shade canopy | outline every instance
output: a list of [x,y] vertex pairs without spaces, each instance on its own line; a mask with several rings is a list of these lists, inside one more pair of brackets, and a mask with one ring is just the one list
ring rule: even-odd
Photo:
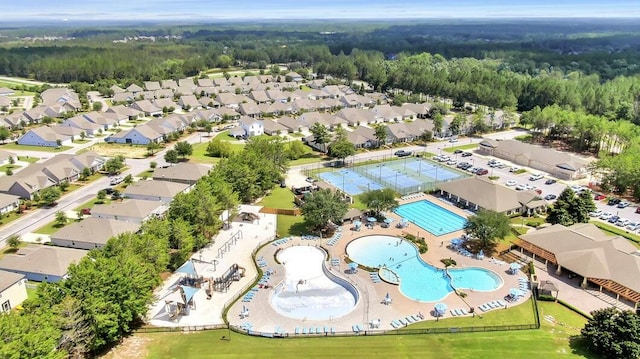
[[392,218],[385,218],[384,220],[384,224],[385,223],[389,224],[393,222],[395,220]]
[[349,263],[349,268],[352,270],[354,270],[358,268],[358,264],[354,262],[350,262],[352,263]]
[[358,220],[355,220],[357,221],[353,221],[355,222],[353,223],[355,227],[360,227],[362,224],[362,222]]
[[369,222],[375,222],[378,220],[374,217],[368,217],[367,220]]
[[181,286],[182,289],[184,293],[186,301],[186,303],[189,303],[197,292],[200,290],[197,288],[186,286]]
[[516,262],[510,264],[510,269],[514,271],[519,270],[521,267],[522,266],[518,263],[514,263]]
[[523,291],[519,289],[515,288],[511,288],[509,291],[509,294],[514,297],[516,297],[524,295]]
[[175,271],[179,273],[184,273],[190,275],[197,276],[197,271],[196,273],[195,267],[192,261],[190,260],[186,262]]
[[464,243],[464,240],[460,238],[455,238],[450,241],[452,243],[450,244],[456,245],[460,245]]

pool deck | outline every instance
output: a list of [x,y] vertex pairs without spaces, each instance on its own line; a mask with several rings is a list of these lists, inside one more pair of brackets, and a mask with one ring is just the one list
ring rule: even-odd
[[[457,261],[457,268],[480,267],[495,271],[505,282],[497,291],[485,292],[462,290],[469,295],[463,300],[453,292],[440,302],[447,303],[448,310],[444,318],[453,317],[449,310],[475,307],[476,316],[484,314],[477,307],[487,302],[504,299],[510,288],[519,288],[518,277],[524,277],[523,273],[515,275],[508,274],[509,266],[505,263],[496,262],[489,258],[480,260],[464,256],[448,248],[447,245],[451,239],[460,237],[462,230],[452,233],[436,237],[411,223],[407,228],[399,229],[394,226],[383,228],[377,225],[372,229],[363,228],[358,232],[351,230],[351,224],[345,224],[342,228],[342,238],[333,246],[327,245],[328,239],[312,240],[295,237],[278,246],[268,245],[258,252],[257,257],[263,257],[266,264],[263,269],[269,268],[275,270],[275,274],[271,275],[268,283],[270,288],[258,289],[250,302],[237,301],[229,310],[228,318],[231,325],[238,326],[244,323],[251,323],[253,331],[272,333],[278,328],[292,336],[297,328],[332,328],[337,332],[352,332],[352,325],[361,325],[368,331],[370,321],[380,320],[379,330],[392,330],[391,321],[422,313],[425,320],[436,320],[432,313],[435,303],[420,302],[409,299],[399,292],[399,287],[385,282],[373,283],[367,271],[361,270],[352,275],[345,260],[346,247],[350,241],[366,235],[378,235],[401,236],[405,234],[420,234],[427,242],[429,250],[421,256],[423,260],[437,267],[444,268],[439,259],[451,258]],[[326,265],[336,274],[349,280],[359,291],[360,299],[353,311],[339,318],[330,318],[326,320],[303,320],[288,318],[277,313],[270,305],[269,298],[274,287],[284,280],[284,268],[274,260],[277,249],[298,245],[320,246],[329,252],[329,258],[339,258],[339,266],[331,266],[330,260]],[[444,203],[431,196],[425,195],[417,195],[408,200],[402,200],[401,204],[427,199],[465,217],[466,213],[458,208]],[[388,305],[382,304],[387,292],[392,297],[392,304]],[[251,314],[245,318],[239,317],[244,305]],[[508,306],[521,304],[528,299],[528,295],[514,303],[508,303]],[[400,218],[393,213],[389,215],[398,223]]]

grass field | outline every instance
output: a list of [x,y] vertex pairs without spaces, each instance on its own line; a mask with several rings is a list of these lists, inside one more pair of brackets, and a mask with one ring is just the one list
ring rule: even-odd
[[309,234],[310,232],[306,226],[303,216],[299,216],[277,215],[277,225],[276,232],[280,237],[295,236],[299,236],[303,234]]
[[456,150],[462,150],[464,151],[477,148],[478,146],[478,144],[468,144],[464,145],[460,145],[458,146],[448,147],[444,148],[443,151],[447,152],[452,153]]
[[72,148],[71,146],[51,147],[37,146],[33,146],[21,145],[14,143],[8,143],[0,145],[0,149],[9,150],[34,151],[48,152],[55,153],[61,152]]
[[[163,358],[293,358],[329,358],[350,356],[360,358],[546,358],[598,358],[587,352],[580,341],[576,339],[586,319],[558,304],[546,302],[540,303],[540,316],[552,316],[557,320],[553,323],[543,320],[541,330],[487,332],[429,335],[399,335],[323,338],[309,338],[289,340],[258,338],[232,333],[230,340],[220,340],[224,336],[228,338],[229,334],[227,330],[219,330],[187,334],[175,333],[137,334],[126,340],[122,350],[127,350],[127,341],[135,341],[139,355],[143,353],[150,359]],[[446,326],[455,326],[453,319],[439,321]],[[490,313],[482,320],[489,320]],[[117,358],[109,354],[106,358]],[[513,309],[495,312],[509,312]]]
[[294,195],[292,191],[288,188],[282,188],[276,185],[269,195],[265,196],[258,204],[259,205],[271,208],[291,209],[294,208]]
[[18,156],[18,160],[21,161],[30,163],[34,163],[38,161],[39,159],[38,157],[28,156]]

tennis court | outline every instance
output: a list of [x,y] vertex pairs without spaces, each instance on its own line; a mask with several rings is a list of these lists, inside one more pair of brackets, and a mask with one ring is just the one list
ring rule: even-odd
[[405,194],[431,190],[437,182],[447,181],[468,176],[463,173],[429,160],[412,157],[366,165],[356,166],[350,168],[324,172],[318,174],[323,180],[351,195],[357,195],[370,190],[380,189],[385,187],[393,189],[403,195]]

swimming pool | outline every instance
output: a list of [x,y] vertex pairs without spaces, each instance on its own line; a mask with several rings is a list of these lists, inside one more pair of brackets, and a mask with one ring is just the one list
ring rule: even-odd
[[358,296],[357,290],[345,280],[336,276],[325,270],[323,264],[325,253],[319,249],[311,246],[294,246],[278,252],[277,258],[283,265],[286,271],[284,281],[277,286],[271,294],[270,303],[273,309],[281,315],[296,319],[321,320],[341,317],[351,312],[355,307]]
[[503,285],[502,278],[497,274],[489,270],[477,267],[458,269],[449,269],[447,273],[426,263],[422,260],[416,247],[411,243],[399,238],[390,236],[374,235],[359,238],[349,243],[346,249],[347,254],[351,260],[361,265],[371,267],[383,267],[396,273],[400,281],[400,290],[402,294],[413,300],[425,302],[435,302],[441,300],[456,289],[464,289],[478,291],[494,291]]
[[396,208],[395,213],[413,223],[426,230],[430,233],[436,236],[442,235],[463,229],[467,221],[464,217],[458,215],[427,200],[423,200],[402,205]]

